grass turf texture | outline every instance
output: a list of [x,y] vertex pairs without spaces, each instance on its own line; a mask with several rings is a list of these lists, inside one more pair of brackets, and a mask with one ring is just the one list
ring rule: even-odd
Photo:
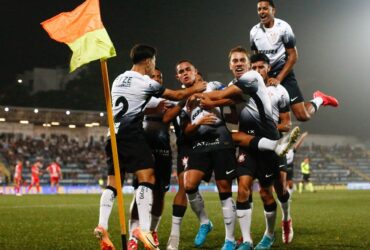
[[[98,221],[100,195],[25,195],[21,197],[11,196],[0,196],[0,249],[99,249],[98,243],[92,233]],[[276,240],[272,249],[370,249],[370,239],[367,234],[370,227],[370,191],[342,191],[321,191],[314,193],[293,194],[292,213],[295,236],[292,244],[284,245],[281,240],[281,229],[280,225],[281,215],[279,206],[276,230]],[[224,232],[223,219],[217,193],[205,193],[206,209],[215,226],[202,249],[220,249],[224,241]],[[198,223],[189,206],[183,221],[181,234],[180,249],[193,249],[193,240],[198,228]],[[263,235],[265,225],[262,206],[258,193],[254,193],[254,203],[252,227],[252,236],[256,245]],[[166,199],[166,206],[159,230],[160,249],[165,249],[171,226],[172,201],[174,194],[170,193]],[[120,232],[116,203],[111,216],[109,232],[117,249],[121,249]],[[127,214],[132,195],[125,195],[125,208]],[[237,225],[236,237],[241,235]]]

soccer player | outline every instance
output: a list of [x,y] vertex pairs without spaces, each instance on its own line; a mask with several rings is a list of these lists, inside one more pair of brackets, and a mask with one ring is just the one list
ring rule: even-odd
[[[209,181],[212,172],[214,172],[222,208],[225,227],[225,242],[222,248],[224,250],[235,248],[234,228],[236,215],[234,202],[232,198],[232,190],[231,192],[232,181],[236,176],[235,147],[230,132],[227,128],[220,108],[215,108],[210,110],[206,110],[197,105],[193,105],[187,109],[189,119],[184,123],[185,134],[192,137],[192,151],[185,171],[184,178],[185,190],[190,204],[195,207],[196,214],[200,208],[198,192],[198,187],[202,180]],[[205,236],[214,228],[210,220],[202,222],[198,235],[199,241],[195,240],[195,246],[199,247],[204,244]],[[218,82],[208,82],[205,93],[215,90],[222,89],[223,85]],[[195,68],[191,62],[185,60],[177,66],[181,75],[181,69],[189,68],[195,73]],[[198,214],[199,218],[201,218],[201,214]]]
[[17,160],[17,163],[15,167],[14,180],[14,189],[15,193],[17,196],[21,196],[22,195],[21,191],[22,177],[22,172],[23,164],[21,160]]
[[[275,123],[273,119],[271,100],[262,77],[255,71],[250,71],[250,65],[247,51],[243,48],[239,46],[232,49],[229,54],[229,65],[235,79],[229,87],[223,90],[203,94],[204,101],[208,98],[214,101],[219,101],[226,98],[232,98],[236,101],[243,99],[244,106],[239,116],[239,131],[249,135],[253,138],[247,145],[240,144],[238,160],[238,194],[236,207],[243,238],[243,242],[238,247],[239,250],[252,249],[252,240],[250,234],[251,218],[251,208],[248,200],[252,183],[254,178],[258,178],[261,186],[266,187],[270,186],[273,177],[279,175],[278,165],[279,161],[278,156],[273,151],[279,143],[279,134]],[[297,135],[296,134],[300,130],[294,130],[285,146],[291,145]],[[264,209],[267,210],[274,210],[273,206]],[[281,151],[288,151],[286,148]]]
[[[150,228],[155,244],[159,245],[157,233],[162,213],[163,213],[165,193],[169,190],[172,167],[172,157],[170,143],[169,128],[169,124],[162,121],[163,115],[168,108],[175,105],[175,103],[162,98],[152,97],[146,106],[144,112],[145,116],[144,117],[143,126],[146,139],[154,157],[155,186],[153,192],[153,204],[151,214],[151,219],[152,219]],[[138,244],[137,240],[133,235],[134,229],[139,226],[139,221],[136,200],[134,195],[131,207],[131,217],[129,222],[130,230],[130,238],[128,244],[128,250],[138,250]],[[161,72],[157,67],[151,77],[151,78],[159,83],[163,86],[163,77]],[[134,186],[137,190],[137,179],[134,179]]]
[[273,0],[258,0],[257,7],[257,12],[260,19],[260,23],[254,26],[250,32],[250,42],[252,51],[256,53],[263,53],[267,55],[270,60],[271,68],[269,75],[269,84],[274,85],[282,84],[287,90],[289,94],[291,108],[298,121],[308,121],[314,113],[317,112],[321,105],[337,107],[339,104],[336,98],[317,91],[313,95],[313,99],[309,102],[305,102],[297,82],[293,69],[298,57],[297,50],[295,44],[295,36],[289,24],[281,19],[275,18],[275,6]]
[[52,193],[58,193],[59,191],[59,182],[62,178],[62,174],[60,165],[55,161],[56,162],[53,162],[48,166],[46,170],[49,172],[51,187],[50,189]]
[[[139,226],[133,232],[136,238],[143,242],[145,247],[149,249],[157,249],[150,231],[152,203],[153,201],[153,191],[155,182],[154,167],[152,152],[145,138],[143,128],[143,109],[152,96],[173,100],[181,100],[189,96],[194,93],[203,91],[206,86],[202,83],[196,84],[189,88],[176,91],[164,88],[162,85],[149,77],[154,73],[156,62],[156,49],[147,45],[137,44],[131,50],[130,55],[133,65],[131,69],[118,76],[114,81],[111,92],[116,133],[121,175],[124,176],[125,173],[134,173],[138,181],[138,187],[136,191],[136,200],[139,218]],[[106,151],[108,167],[107,187],[103,192],[101,196],[100,205],[99,222],[94,231],[95,236],[100,240],[100,245],[102,249],[113,249],[114,247],[110,240],[107,232],[109,219],[115,197],[117,193],[114,172],[110,139],[108,138],[106,146]]]
[[40,193],[40,182],[39,177],[41,174],[40,169],[42,166],[41,162],[38,160],[32,165],[31,170],[31,182],[27,190],[27,193],[29,193],[29,192],[32,188],[34,186],[36,187],[37,193]]
[[[255,249],[268,249],[273,245],[276,217],[276,209],[277,205],[273,195],[273,191],[272,186],[274,186],[282,211],[282,237],[284,243],[290,243],[293,238],[293,232],[292,221],[290,213],[290,197],[286,187],[286,158],[284,157],[280,159],[279,168],[270,185],[260,187],[260,194],[264,205],[265,211],[264,211],[266,226],[266,230],[262,239],[256,246]],[[291,122],[289,108],[289,95],[286,90],[282,85],[271,85],[266,87],[271,100],[272,106],[272,115],[279,131],[280,132],[287,132],[290,130]],[[270,69],[269,59],[263,52],[258,54],[255,54],[250,57],[251,65],[252,69],[258,72],[262,77],[266,85],[268,84],[268,73]],[[276,165],[274,170],[277,170]]]
[[[187,208],[187,201],[184,183],[184,171],[187,167],[192,151],[192,142],[191,137],[185,135],[184,128],[185,121],[189,120],[185,105],[185,101],[181,101],[174,107],[168,110],[163,117],[163,121],[167,123],[172,122],[174,126],[177,139],[177,149],[178,153],[177,158],[177,170],[178,190],[174,198],[173,205],[172,223],[171,230],[167,246],[167,250],[177,250],[179,247],[180,235],[180,231],[182,220]],[[206,239],[206,237],[210,230],[209,223],[209,219],[204,208],[204,201],[199,191],[196,195],[198,199],[190,203],[192,209],[199,219],[201,226],[194,241],[195,245],[202,245]],[[198,70],[187,60],[185,61],[179,61],[176,65],[176,77],[181,84],[186,88],[193,86],[197,82],[203,82],[203,79],[199,77]]]

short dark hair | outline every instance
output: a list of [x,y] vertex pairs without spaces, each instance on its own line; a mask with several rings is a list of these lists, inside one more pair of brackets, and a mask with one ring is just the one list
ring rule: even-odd
[[187,59],[181,59],[183,60],[179,60],[176,64],[175,67],[175,71],[177,74],[177,66],[182,63],[186,62],[190,64],[195,68],[194,64],[189,60]]
[[250,55],[250,63],[254,63],[259,61],[263,61],[263,62],[268,64],[269,66],[270,62],[270,59],[263,53],[259,53],[255,54],[254,53],[251,57]]
[[155,48],[151,46],[142,44],[137,44],[131,49],[130,53],[130,57],[134,65],[144,60],[149,58],[150,59],[157,55],[156,54],[157,52]]
[[258,0],[258,2],[267,2],[271,5],[269,6],[272,6],[274,9],[275,7],[273,0]]
[[249,56],[249,52],[243,47],[239,45],[240,46],[237,46],[231,49],[229,53],[228,58],[230,59],[232,54],[236,52],[239,52],[244,53],[248,56],[247,57]]

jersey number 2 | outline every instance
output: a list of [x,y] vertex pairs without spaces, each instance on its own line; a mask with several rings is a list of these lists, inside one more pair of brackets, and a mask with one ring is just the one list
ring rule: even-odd
[[114,117],[114,121],[115,123],[119,122],[122,116],[127,112],[128,108],[128,102],[125,97],[122,96],[118,98],[115,103],[115,107],[119,106],[122,102],[122,108]]

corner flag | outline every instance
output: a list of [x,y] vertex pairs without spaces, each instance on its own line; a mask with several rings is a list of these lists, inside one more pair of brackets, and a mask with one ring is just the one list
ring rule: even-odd
[[41,23],[42,26],[47,32],[51,38],[59,42],[65,43],[69,46],[73,53],[70,64],[70,71],[72,72],[77,68],[94,60],[101,59],[105,59],[116,56],[116,51],[105,29],[101,20],[100,13],[99,0],[87,0],[71,12],[63,12]]

